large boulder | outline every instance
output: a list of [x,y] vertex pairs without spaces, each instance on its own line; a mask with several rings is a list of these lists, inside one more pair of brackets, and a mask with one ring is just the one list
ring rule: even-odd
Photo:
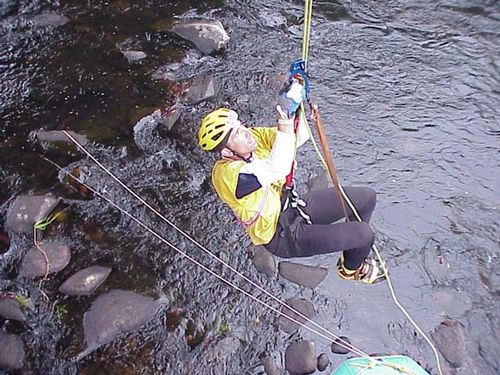
[[10,230],[17,233],[25,233],[32,234],[34,223],[47,217],[51,211],[55,208],[60,199],[49,195],[43,196],[19,195],[11,205],[7,213],[6,225],[6,229]]
[[453,367],[461,367],[466,359],[465,340],[463,329],[460,323],[450,320],[446,320],[440,324],[432,335],[436,345],[443,356]]
[[294,374],[310,374],[316,371],[317,361],[316,348],[314,342],[307,340],[302,340],[297,342],[290,344],[285,351],[285,369]]
[[83,321],[86,349],[76,357],[77,362],[78,361],[102,345],[112,341],[122,334],[132,331],[140,327],[152,319],[162,306],[162,302],[136,293],[131,291],[119,290],[112,290],[100,296],[92,303],[91,308],[85,313]]
[[222,48],[230,39],[223,26],[220,21],[200,20],[192,20],[190,21],[185,21],[174,24],[172,30],[181,37],[191,42],[204,54],[209,54]]
[[60,287],[59,291],[64,294],[71,295],[90,295],[106,280],[111,271],[111,268],[99,266],[92,266],[79,271],[66,280]]
[[24,349],[24,345],[19,335],[11,334],[7,334],[1,331],[0,332],[0,367],[9,370],[18,370],[22,368],[24,364],[25,354]]
[[279,272],[282,277],[292,282],[305,287],[312,289],[314,288],[325,278],[328,273],[328,269],[321,267],[309,266],[287,261],[284,261],[279,263]]
[[39,245],[45,253],[47,260],[39,249],[35,246],[30,249],[24,258],[21,266],[20,275],[23,277],[31,279],[45,275],[47,271],[47,261],[48,259],[48,274],[60,271],[68,265],[71,258],[71,252],[68,246],[61,242],[40,242]]

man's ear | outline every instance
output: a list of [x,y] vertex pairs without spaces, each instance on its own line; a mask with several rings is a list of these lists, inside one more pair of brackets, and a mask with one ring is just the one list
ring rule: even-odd
[[229,148],[225,147],[220,150],[220,153],[223,158],[224,157],[232,157],[233,155],[233,153]]

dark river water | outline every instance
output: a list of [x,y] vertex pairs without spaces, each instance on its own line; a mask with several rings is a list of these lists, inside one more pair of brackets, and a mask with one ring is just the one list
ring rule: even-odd
[[[198,269],[100,199],[73,194],[61,182],[63,175],[43,157],[71,170],[78,167],[86,181],[165,236],[169,241],[229,279],[234,277],[128,195],[99,168],[72,147],[42,145],[29,139],[31,131],[69,129],[86,136],[93,154],[173,222],[219,256],[283,299],[298,296],[312,300],[318,313],[315,320],[333,332],[347,337],[365,353],[407,353],[433,374],[438,374],[432,351],[396,307],[385,284],[370,287],[340,280],[334,271],[337,255],[304,259],[303,263],[330,268],[328,276],[315,290],[303,289],[278,277],[269,279],[257,273],[250,260],[251,244],[211,188],[209,174],[214,158],[197,149],[195,136],[200,119],[215,106],[227,105],[239,111],[245,123],[273,125],[276,75],[285,73],[291,61],[301,56],[303,4],[299,1],[259,0],[197,1],[76,1],[0,0],[0,180],[0,228],[4,223],[8,207],[18,194],[53,194],[61,197],[66,219],[52,226],[47,236],[65,241],[73,251],[70,266],[46,280],[42,288],[51,300],[47,306],[36,283],[17,277],[21,257],[32,245],[32,237],[10,234],[11,248],[1,256],[0,283],[2,290],[28,295],[36,305],[26,325],[0,319],[3,331],[20,335],[25,345],[26,361],[22,374],[264,374],[260,358],[268,353],[280,359],[288,343],[298,337],[315,340],[319,352],[330,353],[330,373],[345,357],[331,355],[328,343],[305,330],[291,337],[275,327],[273,314]],[[401,1],[325,1],[314,1],[309,58],[312,99],[318,103],[341,181],[345,185],[369,185],[378,192],[378,204],[371,221],[377,234],[377,245],[389,265],[398,298],[425,332],[430,333],[444,320],[451,319],[462,324],[467,354],[462,367],[454,370],[442,359],[450,374],[498,375],[500,273],[497,267],[500,238],[498,205],[500,193],[500,6],[497,1],[477,0]],[[75,271],[94,264],[112,266],[113,272],[97,293],[121,288],[168,301],[167,307],[150,323],[73,364],[72,359],[84,349],[82,318],[94,297],[67,297],[56,291],[61,282]],[[170,31],[173,21],[191,18],[217,19],[223,23],[231,39],[225,50],[206,57]],[[192,106],[179,100],[177,86],[153,78],[160,67],[171,70],[180,84],[205,76],[215,77],[218,90],[214,98]],[[171,132],[157,133],[139,144],[135,142],[133,127],[144,115],[177,103],[183,114]],[[324,172],[310,143],[299,150],[298,190],[306,191],[306,181]],[[39,25],[33,18],[48,11],[63,15],[70,21],[59,27]],[[226,333],[239,339],[241,346],[226,352],[216,345]],[[132,64],[121,54],[125,50],[145,51],[147,58]]]

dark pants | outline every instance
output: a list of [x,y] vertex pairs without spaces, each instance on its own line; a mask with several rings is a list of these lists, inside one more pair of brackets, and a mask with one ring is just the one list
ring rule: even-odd
[[341,220],[344,216],[341,204],[335,189],[329,188],[311,192],[303,198],[308,204],[303,209],[310,217],[313,224],[309,224],[299,219],[294,220],[298,225],[287,225],[293,221],[297,214],[296,210],[289,208],[280,215],[280,221],[275,234],[270,242],[264,246],[272,253],[282,258],[305,257],[334,252],[343,251],[345,266],[350,269],[357,269],[363,260],[370,252],[374,239],[374,234],[368,224],[376,203],[376,194],[372,189],[364,187],[345,187],[344,190],[364,222],[358,222],[346,203],[346,208],[350,222],[335,222]]

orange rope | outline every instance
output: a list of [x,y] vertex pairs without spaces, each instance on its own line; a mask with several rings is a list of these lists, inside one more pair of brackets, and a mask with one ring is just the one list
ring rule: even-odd
[[321,118],[319,114],[318,106],[315,104],[311,104],[311,114],[314,121],[319,140],[326,163],[329,175],[332,181],[340,201],[345,218],[346,222],[349,222],[349,219],[345,205],[334,165],[327,139]]

